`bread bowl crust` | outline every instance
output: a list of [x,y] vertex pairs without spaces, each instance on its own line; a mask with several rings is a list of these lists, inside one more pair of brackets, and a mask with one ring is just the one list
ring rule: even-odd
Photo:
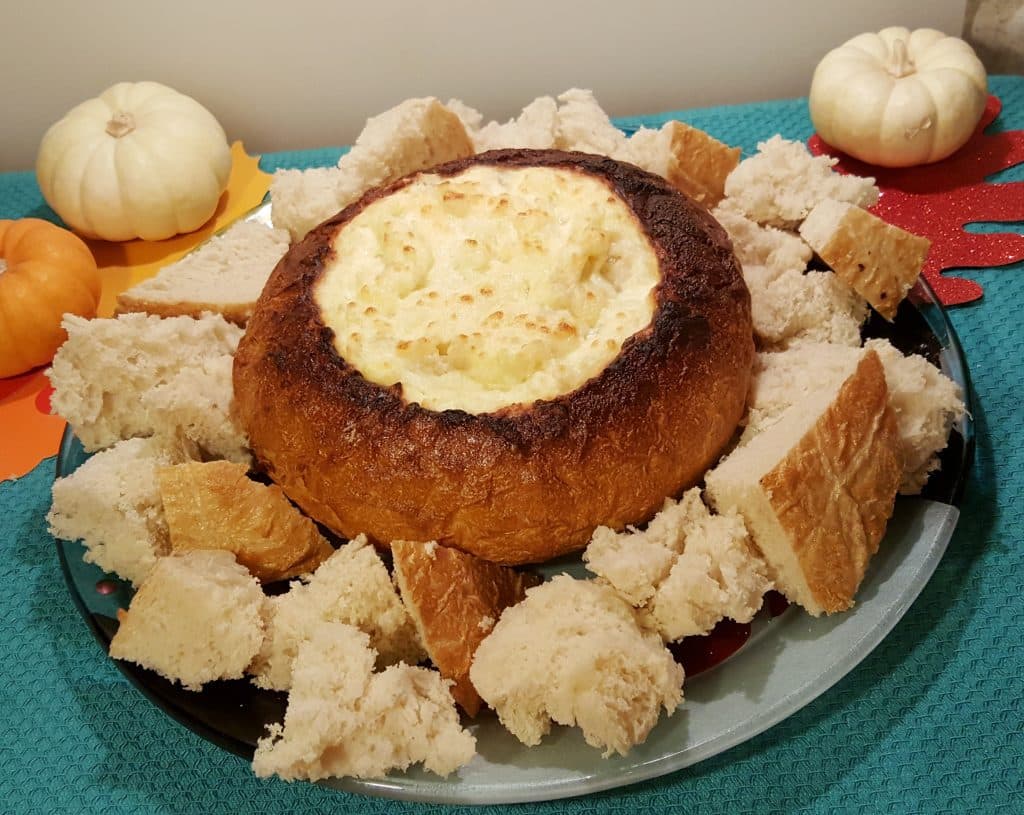
[[749,296],[726,233],[707,213],[662,179],[630,165],[595,155],[548,150],[497,150],[423,171],[448,177],[480,163],[503,168],[543,166],[585,173],[601,180],[630,207],[654,248],[661,272],[651,324],[627,339],[615,360],[577,389],[559,397],[477,415],[457,410],[432,411],[404,400],[400,385],[383,386],[368,381],[335,351],[332,331],[322,322],[312,289],[332,255],[332,236],[369,204],[407,185],[418,173],[371,192],[313,230],[280,260],[258,302],[234,361],[235,414],[248,436],[257,461],[297,504],[318,521],[347,538],[363,532],[380,545],[393,540],[436,540],[492,561],[509,564],[540,562],[584,547],[598,524],[621,528],[646,521],[671,496],[697,483],[729,440],[741,416],[754,354]]

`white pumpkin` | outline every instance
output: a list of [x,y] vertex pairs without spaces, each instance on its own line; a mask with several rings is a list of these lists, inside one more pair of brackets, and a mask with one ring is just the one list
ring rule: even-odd
[[971,47],[964,41],[933,29],[910,30],[893,26],[876,33],[861,34],[829,52],[815,69],[809,96],[810,118],[823,141],[863,161],[887,167],[906,167],[938,161],[952,154],[969,139],[985,108],[987,97],[987,73]]
[[194,99],[156,82],[124,83],[114,85],[97,97],[81,103],[48,129],[40,144],[36,168],[38,183],[48,204],[71,227],[85,236],[114,240],[142,239],[157,240],[196,229],[211,217],[228,180],[232,159],[224,131],[213,115]]

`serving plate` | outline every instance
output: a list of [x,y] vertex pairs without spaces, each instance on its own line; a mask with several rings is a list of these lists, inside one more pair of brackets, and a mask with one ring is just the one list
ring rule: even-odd
[[[745,644],[728,659],[686,680],[684,705],[672,716],[661,720],[645,742],[623,757],[602,758],[599,751],[585,744],[578,730],[556,726],[540,746],[527,748],[504,730],[493,715],[484,713],[470,727],[478,739],[478,756],[468,765],[445,780],[415,769],[380,780],[331,779],[325,785],[359,793],[438,803],[511,803],[575,796],[630,784],[674,772],[724,751],[759,734],[814,700],[863,660],[894,627],[924,587],[945,551],[958,519],[958,508],[973,456],[972,394],[967,365],[954,331],[936,298],[922,279],[903,303],[893,325],[874,317],[865,328],[866,336],[885,336],[903,351],[924,354],[962,387],[969,413],[955,426],[939,472],[932,477],[921,497],[899,499],[878,555],[873,559],[852,611],[815,619],[795,608],[771,618],[765,611],[754,621]],[[267,724],[283,719],[286,694],[261,690],[244,680],[211,683],[198,693],[190,692],[142,668],[118,661],[114,662],[135,687],[171,717],[226,750],[249,759]],[[57,550],[72,599],[105,652],[117,628],[116,611],[127,607],[132,593],[130,585],[83,561],[81,544],[58,540]],[[72,473],[88,456],[70,432],[65,432],[57,460],[57,477]],[[546,576],[565,571],[582,577],[586,574],[577,557],[544,565]]]

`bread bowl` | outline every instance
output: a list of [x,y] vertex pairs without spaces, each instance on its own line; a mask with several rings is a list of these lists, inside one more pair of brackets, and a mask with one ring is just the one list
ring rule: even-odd
[[[502,564],[538,562],[582,548],[598,525],[619,529],[648,520],[665,500],[697,482],[727,444],[741,415],[754,353],[749,296],[728,238],[711,216],[664,180],[628,164],[588,154],[544,150],[498,150],[440,165],[371,191],[307,234],[277,265],[255,308],[234,360],[235,416],[248,433],[257,462],[314,519],[346,538],[364,533],[381,545],[393,540],[435,540]],[[519,311],[498,334],[473,337],[457,332],[465,291],[430,288],[440,278],[465,272],[460,258],[422,270],[384,262],[371,274],[366,258],[384,254],[394,233],[417,250],[455,223],[475,229],[497,258],[505,244],[489,237],[537,211],[556,227],[549,253],[527,270],[506,266],[500,282],[489,264],[474,283],[480,293],[526,274],[539,290],[572,295],[599,273],[614,290],[596,318],[548,327],[542,321],[559,310]],[[547,389],[514,381],[448,387],[450,342],[474,344],[464,368],[489,375],[517,369],[532,341],[543,341],[530,376],[541,370]],[[572,225],[614,233],[603,252],[568,271],[547,261],[587,238]],[[419,368],[415,398],[406,393],[414,377],[401,369],[401,350],[424,340],[438,352]],[[509,366],[487,355],[517,319],[535,333],[512,351]],[[393,318],[373,327],[375,309],[412,279],[417,301],[407,296]],[[576,354],[559,345],[561,333],[584,336],[583,327],[605,344],[601,354]],[[452,307],[432,323],[416,312],[432,291]],[[410,216],[415,206],[442,206],[450,200],[455,209],[428,218]],[[625,266],[630,286],[614,291],[616,264]],[[648,288],[636,295],[644,264],[654,264]],[[358,311],[371,319],[346,323],[337,314]],[[397,349],[382,363],[381,350],[389,339]],[[518,308],[524,304],[498,303],[494,312]],[[431,381],[429,366],[448,366]],[[524,236],[549,236],[540,226]],[[511,203],[512,216],[495,212]],[[367,235],[378,242],[355,247]],[[358,286],[345,276],[364,275]]]

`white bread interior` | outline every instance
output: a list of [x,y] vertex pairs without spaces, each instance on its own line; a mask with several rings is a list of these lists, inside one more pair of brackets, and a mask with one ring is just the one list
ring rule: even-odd
[[[543,96],[536,99],[523,108],[519,116],[504,123],[493,121],[480,127],[477,119],[477,128],[471,131],[474,149],[478,153],[493,149],[514,148],[549,149],[555,146],[558,135],[558,104],[551,96]],[[449,108],[454,103],[448,102]],[[460,104],[454,99],[456,105]]]
[[341,157],[336,168],[318,168],[310,170],[283,170],[276,173],[271,184],[272,218],[275,227],[286,229],[294,242],[302,238],[308,231],[358,198],[368,189],[389,182],[409,173],[474,154],[473,144],[458,116],[432,97],[407,100],[385,112],[369,119],[350,151]]
[[157,473],[158,468],[190,460],[199,453],[193,446],[176,437],[126,439],[91,457],[72,473],[55,481],[52,488],[52,505],[47,517],[50,533],[65,540],[81,540],[85,547],[84,560],[139,586],[158,559],[169,552],[168,531],[162,508]]
[[265,609],[266,637],[262,647],[249,669],[257,686],[270,689],[285,690],[291,686],[293,661],[302,643],[309,639],[318,624],[324,622],[340,622],[352,625],[367,633],[382,666],[404,661],[415,664],[426,656],[411,618],[402,604],[386,568],[380,557],[363,535],[338,548],[307,580],[293,581],[287,593],[269,598]]
[[752,322],[759,347],[779,349],[801,342],[825,342],[857,347],[861,344],[860,328],[868,313],[866,300],[832,272],[806,271],[813,250],[798,236],[771,226],[762,226],[746,217],[728,197],[712,213],[729,234],[751,296]]
[[197,549],[226,549],[262,583],[269,583],[313,572],[334,550],[309,518],[303,515],[292,505],[278,486],[259,483],[247,478],[247,466],[227,461],[192,462],[160,467],[157,473],[160,496],[172,551],[176,553]]
[[615,156],[625,147],[626,135],[613,124],[589,89],[570,88],[557,97],[559,103],[555,148],[563,150],[571,150],[607,156]]
[[746,216],[727,200],[712,209],[712,214],[729,235],[737,258],[744,267],[748,265],[766,267],[776,274],[792,271],[804,271],[813,255],[813,251],[799,235],[773,227],[760,225]]
[[544,584],[528,590],[526,600],[505,610],[494,628],[477,649],[469,677],[484,700],[495,709],[503,725],[526,745],[537,745],[554,723],[580,727],[587,743],[604,751],[605,757],[614,753],[625,754],[644,739],[658,720],[662,706],[670,715],[682,701],[683,668],[675,662],[656,632],[642,628],[635,610],[607,584],[559,575]]
[[392,666],[379,673],[372,672],[377,656],[366,633],[343,623],[319,623],[299,648],[294,664],[294,677],[283,724],[272,724],[266,737],[259,740],[251,766],[259,778],[276,774],[285,780],[339,777],[379,778],[394,770],[404,770],[418,762],[431,772],[446,777],[475,756],[476,739],[460,726],[459,716],[444,681],[436,671],[403,664]]
[[623,342],[651,322],[660,270],[654,248],[630,208],[601,181],[583,173],[544,167],[505,169],[478,165],[449,178],[425,173],[400,190],[365,207],[333,240],[334,255],[313,292],[325,325],[333,329],[335,349],[370,381],[387,386],[401,381],[405,399],[433,410],[458,409],[477,414],[569,393],[600,373],[620,352]]
[[57,352],[47,373],[54,389],[51,401],[53,412],[65,418],[87,451],[94,451],[135,436],[183,436],[197,444],[210,457],[248,463],[251,457],[245,436],[230,417],[233,355],[243,330],[217,315],[163,318],[145,314],[125,314],[113,319],[87,319],[67,314],[62,323],[69,337]]
[[799,228],[802,237],[842,280],[868,301],[877,312],[891,322],[895,318],[898,307],[919,276],[930,246],[930,241],[889,224],[855,205],[841,201],[825,200],[818,203],[810,212]]
[[127,611],[119,612],[120,626],[110,644],[110,657],[137,663],[183,685],[187,690],[199,691],[205,683],[216,680],[239,678],[259,648],[263,637],[261,610],[265,597],[259,585],[229,552],[198,550],[161,558],[154,566],[134,596]]
[[892,511],[902,470],[895,416],[889,405],[884,370],[877,354],[869,349],[854,356],[839,387],[816,389],[785,412],[775,423],[735,450],[706,475],[707,496],[719,512],[736,512],[742,515],[754,541],[767,562],[776,587],[814,616],[849,609],[871,558],[877,549]]
[[873,179],[837,173],[832,169],[838,160],[828,156],[812,156],[804,144],[776,135],[758,145],[758,153],[742,161],[725,181],[725,193],[731,204],[757,223],[791,229],[797,227],[819,201],[829,199],[846,202],[862,207],[872,206],[878,199],[878,190]]
[[117,313],[145,312],[166,317],[184,315],[198,318],[205,312],[217,313],[230,322],[244,326],[272,270],[288,248],[289,238],[287,231],[272,228],[255,221],[244,220],[235,223],[221,234],[204,243],[183,258],[162,268],[156,275],[126,290],[117,296]]
[[765,564],[752,545],[742,519],[735,515],[711,514],[701,499],[699,487],[685,493],[678,502],[667,498],[662,510],[641,530],[631,529],[618,533],[605,526],[596,530],[582,557],[589,570],[606,581],[633,606],[646,608],[665,642],[707,633],[724,617],[748,623],[761,607],[764,593],[772,587]]
[[959,386],[921,355],[905,355],[884,339],[871,339],[864,345],[878,354],[884,366],[890,404],[896,416],[903,461],[903,473],[899,489],[901,494],[912,495],[920,493],[932,472],[939,468],[938,453],[946,448],[953,425],[964,416],[966,409]]

